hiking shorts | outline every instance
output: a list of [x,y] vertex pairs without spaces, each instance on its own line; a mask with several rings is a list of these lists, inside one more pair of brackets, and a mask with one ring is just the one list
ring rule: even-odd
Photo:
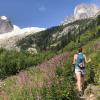
[[75,74],[80,73],[82,77],[83,76],[85,75],[85,69],[75,69]]

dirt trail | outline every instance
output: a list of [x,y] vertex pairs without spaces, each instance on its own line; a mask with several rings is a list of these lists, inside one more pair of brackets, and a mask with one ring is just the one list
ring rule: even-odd
[[[51,60],[46,60],[44,61],[40,64],[35,67],[38,68],[40,71],[40,73],[41,71],[44,78],[45,79],[50,80],[50,78],[52,78],[55,76],[55,72],[56,66],[62,66],[63,62],[65,62],[68,56],[68,53],[64,53],[57,55],[50,59]],[[17,76],[16,84],[20,86],[21,85],[27,84],[25,83],[29,81],[28,79],[29,79],[27,74],[24,70],[23,72],[19,72],[19,74]]]
[[56,56],[47,61],[45,61],[39,65],[37,66],[44,75],[43,75],[45,79],[53,78],[55,75],[55,70],[57,66],[61,66],[62,67],[63,66],[63,62],[65,62],[66,61],[68,57],[68,53],[65,53],[57,55]]
[[[63,66],[63,62],[65,62],[66,61],[68,57],[68,53],[64,53],[57,55],[49,60],[46,60],[44,61],[40,64],[35,67],[37,68],[42,72],[43,78],[48,80],[49,82],[53,80],[50,79],[53,79],[55,75],[55,70],[57,66]],[[19,72],[19,74],[17,76],[16,85],[22,86],[26,84],[26,83],[29,84],[26,82],[29,82],[29,77],[26,71],[21,71],[23,72]],[[84,95],[82,98],[81,96],[79,100],[97,100],[97,95],[96,94],[92,94],[91,92],[91,94],[87,96],[88,95],[85,95],[88,90],[89,90],[88,87],[87,88],[84,93]],[[98,91],[100,92],[99,89]],[[2,93],[1,95],[3,96]]]

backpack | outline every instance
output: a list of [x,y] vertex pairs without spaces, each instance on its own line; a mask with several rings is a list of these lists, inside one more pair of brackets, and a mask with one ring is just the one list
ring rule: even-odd
[[85,60],[84,55],[83,53],[78,53],[77,56],[76,64],[80,69],[81,67],[81,69],[85,67],[84,62],[84,58]]

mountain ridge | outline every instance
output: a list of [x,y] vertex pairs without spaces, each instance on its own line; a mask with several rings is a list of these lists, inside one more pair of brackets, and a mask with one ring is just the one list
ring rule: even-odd
[[5,16],[0,16],[0,34],[3,34],[4,33],[13,31],[13,25],[11,21]]
[[33,34],[37,32],[45,30],[45,28],[34,27],[20,28],[19,26],[13,25],[9,19],[5,16],[1,16],[0,19],[1,17],[0,22],[0,48],[12,49],[16,49],[16,42],[17,42],[23,38],[31,34]]
[[67,16],[63,19],[65,20],[60,23],[64,25],[66,24],[74,22],[74,21],[83,19],[92,18],[98,15],[99,13],[100,15],[99,11],[100,13],[100,7],[99,7],[95,4],[87,4],[84,3],[80,4],[75,7],[73,15],[69,16]]
[[[13,49],[18,48],[18,50],[23,48],[23,50],[27,50],[31,49],[32,51],[32,48],[34,52],[34,50],[38,50],[36,51],[43,49],[41,50],[60,48],[60,47],[65,45],[66,43],[70,42],[69,38],[73,35],[73,40],[75,41],[74,37],[75,37],[79,34],[83,33],[90,24],[91,23],[93,22],[91,21],[95,21],[95,20],[99,14],[99,11],[97,11],[98,7],[96,5],[92,5],[90,6],[92,7],[88,8],[88,5],[84,4],[77,5],[75,9],[79,9],[75,11],[75,12],[79,10],[80,15],[81,14],[79,8],[81,9],[90,9],[91,12],[91,9],[93,9],[92,6],[96,9],[95,14],[93,14],[93,18],[89,17],[91,18],[84,18],[77,20],[76,19],[72,16],[67,17],[66,21],[61,24],[57,26],[52,27],[48,29],[41,28],[41,29],[36,27],[26,28],[21,29],[17,26],[13,26],[17,29],[16,30],[15,34],[11,33],[7,33],[0,35],[0,37],[2,40],[1,42],[0,40],[0,47],[5,47],[7,49]],[[8,39],[4,40],[5,38],[5,36],[3,40],[3,35],[6,36],[7,38]],[[38,31],[34,31],[35,28]],[[79,31],[81,30],[82,32],[80,33]],[[74,20],[72,19],[74,18]],[[87,7],[84,7],[85,6]],[[13,36],[14,35],[16,36]]]

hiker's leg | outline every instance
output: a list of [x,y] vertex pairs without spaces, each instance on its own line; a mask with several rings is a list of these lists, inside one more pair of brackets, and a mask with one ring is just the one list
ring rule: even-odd
[[77,81],[77,85],[78,91],[81,91],[81,72],[77,72],[76,75]]
[[82,90],[83,94],[86,87],[85,84],[86,86],[85,79],[84,81],[85,76],[83,74],[81,80],[82,78]]
[[81,80],[82,84],[81,82],[82,86],[84,86],[84,75],[82,75]]
[[84,80],[85,70],[81,70],[81,84],[83,91],[84,89]]

